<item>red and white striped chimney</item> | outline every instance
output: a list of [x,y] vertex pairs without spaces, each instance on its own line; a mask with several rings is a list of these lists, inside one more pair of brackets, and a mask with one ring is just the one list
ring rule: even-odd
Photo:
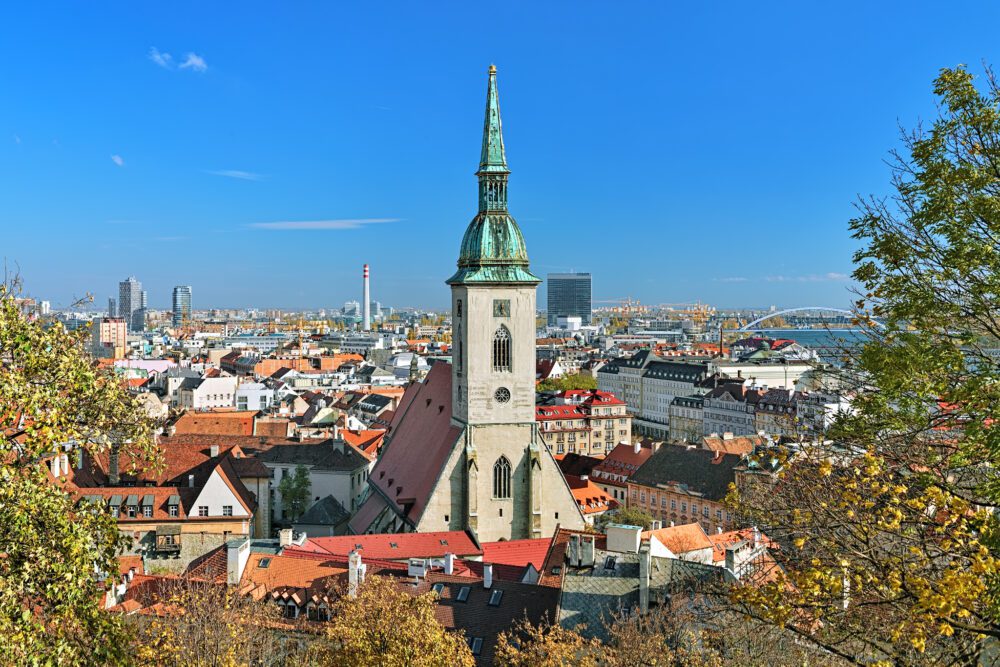
[[362,329],[366,331],[370,330],[371,326],[370,313],[370,298],[369,275],[369,265],[364,263],[363,276],[363,295],[362,312],[363,314]]

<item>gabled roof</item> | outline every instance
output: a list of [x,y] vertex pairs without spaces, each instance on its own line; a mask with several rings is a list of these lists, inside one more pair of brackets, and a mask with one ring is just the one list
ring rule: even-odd
[[655,530],[645,531],[641,534],[643,539],[654,537],[677,556],[693,551],[712,548],[713,544],[699,522],[692,523],[665,527]]
[[677,445],[663,445],[630,478],[631,482],[654,487],[658,485],[676,485],[689,494],[696,495],[715,501],[722,501],[728,492],[728,487],[735,479],[735,467],[740,464],[742,457],[734,454],[724,454],[696,448]]
[[439,476],[463,429],[451,423],[451,399],[452,377],[450,364],[441,363],[433,366],[422,383],[416,383],[408,387],[389,427],[381,457],[372,470],[368,480],[369,486],[375,493],[371,494],[351,524],[352,531],[358,533],[366,532],[368,525],[360,526],[359,517],[368,515],[364,508],[378,495],[411,525],[415,525],[420,519]]
[[483,554],[483,550],[476,541],[473,535],[466,531],[444,531],[425,533],[401,533],[308,538],[299,550],[346,556],[353,550],[359,551],[365,559],[373,558],[384,560],[404,560],[410,558],[421,558],[442,557],[449,552],[458,557],[479,556]]

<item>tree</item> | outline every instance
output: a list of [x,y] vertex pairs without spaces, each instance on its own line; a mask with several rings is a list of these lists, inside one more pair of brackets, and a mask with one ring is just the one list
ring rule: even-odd
[[278,626],[282,621],[279,607],[266,599],[256,600],[222,584],[186,578],[169,579],[150,603],[160,602],[168,613],[127,617],[136,634],[135,659],[141,665],[190,665],[194,666],[251,665],[300,665],[306,656],[306,644],[287,634],[279,634]]
[[15,286],[0,284],[0,655],[12,664],[118,664],[127,660],[130,646],[129,633],[121,618],[105,613],[100,606],[103,589],[94,572],[118,574],[116,554],[129,542],[120,536],[115,520],[105,508],[87,503],[78,504],[59,481],[51,481],[46,471],[55,457],[72,466],[83,450],[95,455],[114,446],[127,449],[135,460],[155,460],[149,417],[113,374],[96,368],[84,346],[88,331],[67,332],[58,321],[46,327],[28,320],[18,308]]
[[597,517],[595,522],[595,526],[598,530],[605,531],[608,524],[610,523],[639,526],[646,530],[651,528],[654,517],[643,509],[624,507],[613,512],[606,512]]
[[572,374],[559,378],[550,378],[543,380],[537,384],[536,389],[538,392],[550,391],[558,392],[570,390],[584,390],[591,391],[597,389],[596,378],[588,375],[578,374]]
[[405,592],[393,578],[372,576],[358,587],[357,596],[342,595],[333,606],[332,619],[326,631],[327,642],[316,650],[320,663],[349,667],[472,667],[474,660],[462,634],[448,631],[435,619],[436,594],[431,592],[416,596]]
[[892,155],[893,197],[863,199],[850,229],[865,245],[856,253],[854,277],[859,283],[858,319],[869,337],[859,351],[845,350],[843,376],[853,395],[853,413],[841,415],[828,435],[843,446],[838,452],[812,447],[789,459],[774,488],[740,493],[738,508],[784,545],[787,576],[762,588],[736,588],[735,602],[755,617],[784,628],[852,663],[909,665],[928,664],[975,664],[986,642],[1000,638],[997,522],[991,511],[1000,503],[1000,368],[993,353],[1000,343],[1000,88],[990,72],[981,91],[965,67],[942,70],[934,83],[940,112],[929,128],[903,135],[903,150]]
[[760,624],[740,615],[724,612],[704,599],[697,605],[660,607],[645,614],[619,614],[606,624],[607,643],[582,636],[584,628],[568,629],[549,623],[533,626],[524,620],[498,639],[496,663],[502,667],[568,666],[573,667],[719,667],[726,664],[759,665],[764,664],[830,667],[844,665],[841,660],[798,645],[791,634]]
[[309,504],[309,499],[311,491],[311,483],[308,469],[304,465],[299,464],[292,475],[286,476],[281,479],[278,488],[281,498],[283,508],[288,510],[289,518],[294,521],[305,511]]

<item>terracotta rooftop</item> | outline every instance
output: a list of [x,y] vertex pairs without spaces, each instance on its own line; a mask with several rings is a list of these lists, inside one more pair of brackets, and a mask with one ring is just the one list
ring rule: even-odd
[[254,422],[257,411],[219,411],[203,412],[187,411],[179,417],[174,424],[175,432],[179,434],[240,435],[248,436],[254,434]]
[[641,534],[643,539],[654,537],[667,548],[676,555],[702,549],[712,548],[713,544],[700,524],[696,522],[694,523],[664,527],[657,530],[645,531]]
[[382,534],[308,538],[300,549],[317,553],[346,556],[353,550],[359,550],[364,559],[398,560],[412,558],[443,557],[447,552],[459,557],[478,556],[483,555],[483,550],[471,534],[465,531],[446,531],[444,532]]

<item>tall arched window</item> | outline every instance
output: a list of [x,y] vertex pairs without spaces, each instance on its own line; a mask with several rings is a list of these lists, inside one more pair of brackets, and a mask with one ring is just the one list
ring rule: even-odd
[[511,465],[509,461],[505,456],[501,456],[494,465],[493,470],[493,498],[507,499],[511,497]]
[[493,361],[492,366],[494,372],[511,372],[511,336],[509,331],[505,326],[501,325],[496,331],[493,338]]

